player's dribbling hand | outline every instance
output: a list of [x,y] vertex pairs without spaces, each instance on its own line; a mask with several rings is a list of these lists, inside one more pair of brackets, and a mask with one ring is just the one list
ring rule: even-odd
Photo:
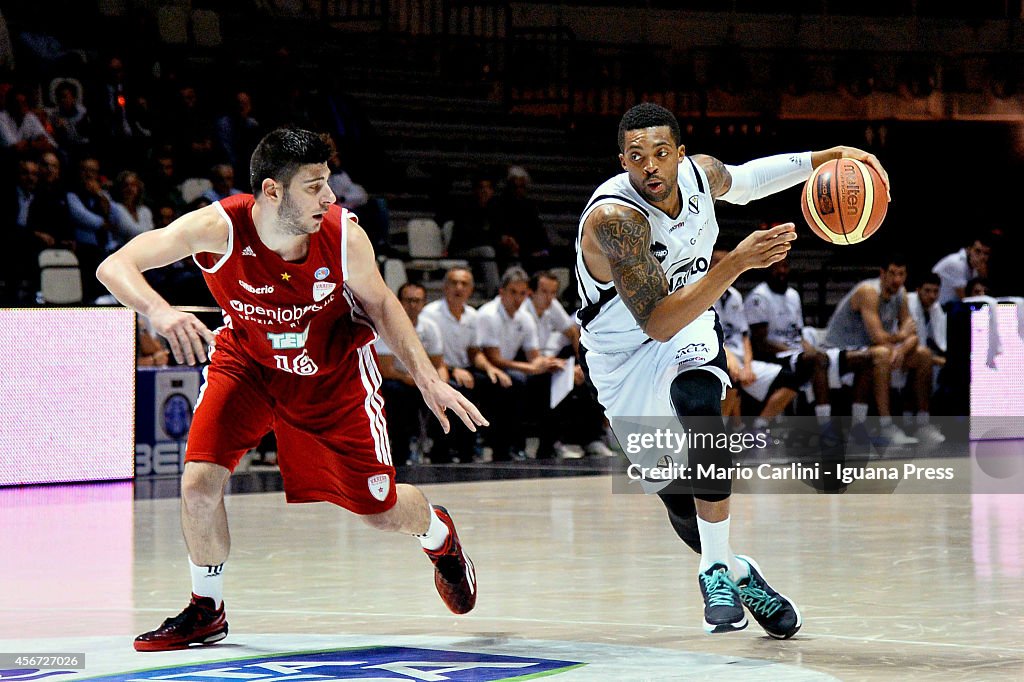
[[764,268],[785,258],[791,247],[791,242],[797,238],[795,224],[788,222],[771,228],[767,230],[757,230],[740,242],[730,255],[738,259],[743,271],[751,269]]
[[489,422],[485,419],[474,404],[445,382],[438,380],[432,381],[421,389],[424,400],[438,420],[445,434],[450,433],[451,425],[445,413],[449,408],[457,415],[470,431],[476,432],[478,426],[489,426]]
[[207,361],[207,348],[215,344],[215,336],[201,321],[192,314],[179,311],[169,306],[151,315],[150,320],[155,331],[167,339],[177,364],[195,365],[197,361],[203,363]]
[[848,158],[860,161],[872,167],[880,176],[886,188],[887,194],[891,201],[891,187],[888,174],[881,164],[879,160],[874,154],[852,147],[840,145],[825,151],[827,154],[831,154],[831,158]]

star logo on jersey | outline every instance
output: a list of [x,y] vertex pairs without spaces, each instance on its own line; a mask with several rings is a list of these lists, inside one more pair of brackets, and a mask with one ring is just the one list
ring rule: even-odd
[[313,285],[313,297],[315,302],[321,301],[334,291],[336,287],[336,283],[328,282],[315,282]]
[[289,281],[291,277],[290,273],[285,272],[281,274],[281,279],[284,281]]
[[252,247],[247,245],[242,251],[242,256],[248,256],[255,257],[256,255]]

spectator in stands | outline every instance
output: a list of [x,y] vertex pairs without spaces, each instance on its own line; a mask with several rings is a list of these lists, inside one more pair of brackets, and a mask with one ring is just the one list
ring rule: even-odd
[[[420,434],[421,415],[426,409],[416,384],[408,370],[395,356],[381,337],[375,343],[383,383],[381,388],[387,414],[387,425],[393,462],[401,463],[409,460],[411,439]],[[444,349],[440,330],[431,320],[420,315],[426,303],[426,289],[419,284],[408,282],[400,287],[397,293],[399,301],[409,317],[423,346],[442,379],[448,381],[449,375],[443,359]]]
[[[938,443],[946,439],[929,420],[933,373],[932,352],[919,341],[913,318],[910,314],[904,287],[908,267],[902,256],[894,254],[885,257],[877,277],[860,282],[840,301],[829,321],[824,340],[824,346],[846,350],[847,361],[860,372],[854,388],[853,420],[855,424],[864,422],[868,410],[867,399],[873,386],[880,426],[879,433],[883,444],[898,446],[912,445],[921,440]],[[916,438],[909,437],[893,422],[890,409],[890,393],[895,369],[913,374],[912,394],[918,414]],[[870,371],[866,362],[865,351],[870,360]]]
[[214,203],[233,195],[243,193],[234,186],[234,170],[230,164],[217,164],[211,168],[208,176],[212,186],[209,190],[203,192],[202,197],[211,203]]
[[969,242],[968,246],[944,257],[938,261],[932,269],[940,278],[941,282],[939,296],[939,303],[944,306],[949,302],[964,298],[966,283],[972,278],[989,276],[988,264],[992,248],[991,237],[986,234],[980,234]]
[[[506,373],[511,379],[511,384],[504,393],[504,405],[523,405],[526,417],[539,424],[541,449],[536,456],[540,459],[554,457],[552,434],[547,431],[552,425],[547,416],[549,404],[545,390],[550,391],[550,374],[565,368],[564,359],[541,355],[537,327],[532,317],[521,308],[529,293],[529,277],[521,268],[511,267],[502,277],[497,297],[482,305],[479,310],[477,342],[489,362]],[[495,461],[510,457],[521,459],[525,457],[525,435],[521,428],[521,416],[507,409],[496,410],[490,420],[490,433]],[[528,376],[530,397],[527,401]]]
[[800,296],[789,284],[790,268],[788,260],[784,259],[769,266],[765,281],[757,285],[749,294],[744,304],[744,310],[749,327],[754,359],[780,364],[793,372],[801,386],[810,380],[815,400],[815,413],[820,424],[827,425],[832,419],[828,374],[829,357],[804,340],[802,333],[804,318]]
[[495,261],[499,244],[499,224],[498,209],[496,204],[494,181],[483,172],[479,172],[471,179],[472,193],[470,198],[455,208],[451,235],[448,246],[448,253],[453,257],[471,259],[475,272],[482,278],[486,295],[490,296],[496,293],[499,283],[499,269]]
[[176,207],[170,203],[165,203],[161,204],[157,204],[154,219],[154,227],[159,228],[166,227],[178,217],[178,213]]
[[497,214],[499,218],[499,266],[505,268],[507,263],[518,262],[531,271],[549,266],[551,244],[545,228],[541,220],[536,202],[528,196],[531,177],[523,167],[514,165],[508,168],[505,188],[501,196],[497,201]]
[[66,196],[70,217],[71,226],[77,246],[76,249],[82,272],[84,301],[92,301],[104,292],[93,274],[106,254],[106,249],[113,227],[112,201],[110,196],[101,184],[100,163],[98,159],[93,157],[85,157],[78,163],[78,179]]
[[910,314],[914,320],[919,342],[927,346],[932,353],[933,363],[939,366],[944,365],[947,346],[946,331],[946,315],[938,301],[941,280],[935,273],[930,272],[921,278],[915,291],[907,294],[907,303]]
[[48,151],[40,155],[40,174],[39,178],[41,186],[45,186],[49,189],[57,188],[61,186],[63,181],[63,165],[60,158],[56,152],[52,151]]
[[116,214],[116,218],[113,222],[115,227],[114,240],[121,245],[142,232],[154,229],[154,220],[152,210],[143,203],[144,186],[138,174],[133,171],[122,171],[116,178],[114,185],[112,210]]
[[[797,396],[797,390],[801,383],[793,371],[778,364],[753,359],[753,351],[742,296],[734,287],[730,287],[714,305],[722,327],[729,374],[733,384],[727,391],[727,397],[723,405],[723,416],[731,416],[735,419],[740,416],[739,389],[764,406],[752,424],[756,431],[767,431],[772,419],[780,415]],[[714,268],[729,251],[717,247],[713,252],[710,267]]]
[[964,288],[965,297],[978,296],[992,296],[988,278],[984,277],[974,277],[967,281]]
[[[557,438],[552,444],[541,443],[537,451],[543,453],[551,449],[560,457],[571,456],[567,443],[585,444],[584,452],[596,456],[615,456],[602,439],[605,432],[603,411],[586,384],[581,366],[578,361],[580,333],[577,325],[557,299],[561,282],[551,271],[539,271],[531,276],[529,284],[529,296],[521,307],[533,320],[537,328],[541,355],[548,357],[574,358],[574,390],[546,416],[550,423],[540,430],[544,435]],[[537,399],[547,398],[542,389]],[[555,425],[561,426],[560,434],[555,434]]]
[[5,147],[21,153],[52,151],[57,148],[56,142],[49,134],[38,117],[30,109],[29,93],[24,87],[16,86],[9,89],[5,98],[5,109],[0,112],[0,142]]
[[0,232],[3,236],[4,247],[0,253],[1,272],[0,280],[6,284],[0,295],[6,304],[28,303],[33,299],[39,283],[38,255],[41,250],[55,246],[57,240],[48,221],[49,209],[41,204],[47,199],[39,193],[39,164],[32,159],[24,158],[16,162],[15,184],[4,186],[0,208]]
[[[512,385],[512,380],[506,373],[493,365],[481,351],[477,341],[478,311],[466,303],[473,293],[474,285],[471,271],[463,267],[455,267],[447,271],[444,282],[443,297],[425,306],[422,316],[434,322],[441,331],[444,348],[444,361],[450,372],[450,379],[455,387],[479,404],[485,404],[484,411],[492,415],[498,410],[508,411],[506,405],[500,406],[500,392]],[[431,455],[432,462],[438,462],[444,447],[465,462],[472,458],[476,435],[453,421],[451,432],[435,448]],[[507,445],[501,454],[507,459]]]
[[129,100],[134,94],[127,86],[125,66],[120,57],[112,54],[104,61],[102,72],[91,84],[86,87],[87,109],[94,125],[93,145],[94,153],[102,153],[104,162],[114,167],[120,167],[131,154],[134,132],[127,110]]
[[235,177],[239,179],[242,187],[248,188],[250,182],[248,177],[250,157],[263,134],[262,128],[259,123],[252,115],[252,101],[249,93],[244,90],[236,90],[229,112],[219,117],[215,123],[215,140],[220,153],[225,160],[234,169]]
[[150,196],[156,204],[169,204],[174,206],[176,210],[181,210],[186,204],[181,192],[180,186],[183,179],[178,173],[174,156],[170,149],[162,149],[155,153],[151,171],[145,183],[149,191]]
[[81,97],[78,86],[72,80],[61,80],[54,89],[55,107],[49,110],[49,118],[53,128],[56,142],[69,158],[78,158],[91,145],[93,136],[92,123],[87,110],[81,102]]
[[328,184],[337,198],[336,203],[350,210],[355,211],[367,203],[369,196],[364,187],[353,180],[344,168],[334,136],[325,133],[324,138],[327,142],[331,150],[331,155],[328,161],[328,166],[331,173],[328,179]]

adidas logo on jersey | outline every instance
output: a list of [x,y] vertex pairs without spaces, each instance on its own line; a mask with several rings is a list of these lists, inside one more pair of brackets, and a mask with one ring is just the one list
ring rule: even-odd
[[246,245],[242,251],[242,255],[245,256],[250,256],[255,257],[256,255],[251,246]]

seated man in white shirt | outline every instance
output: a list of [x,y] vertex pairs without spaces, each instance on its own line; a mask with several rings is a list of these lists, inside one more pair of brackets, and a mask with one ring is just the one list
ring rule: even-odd
[[555,454],[560,457],[580,456],[565,444],[585,444],[585,452],[590,455],[612,457],[616,455],[602,439],[605,433],[603,410],[586,384],[583,371],[578,362],[580,333],[577,325],[558,300],[559,280],[552,272],[543,270],[532,274],[529,284],[529,295],[521,309],[529,314],[537,326],[542,355],[550,357],[576,358],[577,362],[574,366],[574,389],[547,415],[553,424],[560,424],[559,429],[549,428],[545,430],[547,436],[556,438],[553,444],[541,443],[538,451],[545,453],[553,448]]
[[992,248],[991,237],[985,234],[980,234],[970,242],[968,246],[940,259],[931,270],[940,277],[939,304],[943,306],[950,302],[962,299],[967,295],[965,291],[966,283],[972,278],[989,276],[988,264]]
[[[801,382],[792,371],[778,364],[753,359],[753,353],[742,295],[734,287],[730,287],[713,306],[718,315],[722,328],[728,368],[733,387],[728,389],[726,399],[723,403],[723,416],[729,416],[737,421],[740,416],[740,404],[739,389],[764,406],[752,424],[756,430],[766,430],[773,418],[781,414],[796,397]],[[710,267],[714,268],[729,251],[717,248],[712,253]]]
[[[479,308],[477,343],[490,363],[502,370],[512,379],[512,385],[504,391],[502,408],[489,415],[491,443],[494,461],[525,457],[525,436],[521,424],[523,411],[541,425],[541,444],[553,444],[553,439],[542,431],[549,422],[546,414],[549,410],[549,400],[535,395],[527,399],[527,377],[537,377],[558,371],[565,367],[565,360],[541,355],[537,327],[532,317],[521,308],[529,293],[529,276],[520,267],[511,267],[502,276],[498,296]],[[542,393],[545,382],[532,381],[532,393]],[[538,450],[537,458],[553,457],[551,451]]]
[[[384,340],[379,337],[375,344],[382,381],[381,392],[384,397],[388,431],[393,461],[400,463],[408,460],[410,453],[410,440],[420,434],[421,414],[425,408],[418,389],[407,368],[395,356]],[[419,284],[408,282],[400,287],[396,296],[408,315],[423,346],[442,379],[448,381],[448,371],[443,360],[443,346],[440,331],[432,321],[423,317],[421,313],[426,303],[426,289]]]
[[932,352],[934,365],[940,367],[944,365],[947,346],[946,331],[946,315],[939,303],[940,277],[932,271],[921,278],[915,291],[907,294],[907,303],[910,315],[914,319],[920,342],[927,346]]
[[[480,406],[483,411],[490,415],[500,412],[502,407],[498,397],[501,389],[512,385],[512,379],[503,371],[490,363],[477,344],[478,311],[466,303],[475,290],[472,273],[467,267],[454,267],[446,272],[442,299],[426,304],[421,316],[434,322],[442,333],[443,358],[450,375],[449,383]],[[455,458],[462,462],[472,461],[477,435],[453,420],[451,432],[445,436],[438,431],[431,434],[436,443],[431,453],[431,462],[450,461]]]

